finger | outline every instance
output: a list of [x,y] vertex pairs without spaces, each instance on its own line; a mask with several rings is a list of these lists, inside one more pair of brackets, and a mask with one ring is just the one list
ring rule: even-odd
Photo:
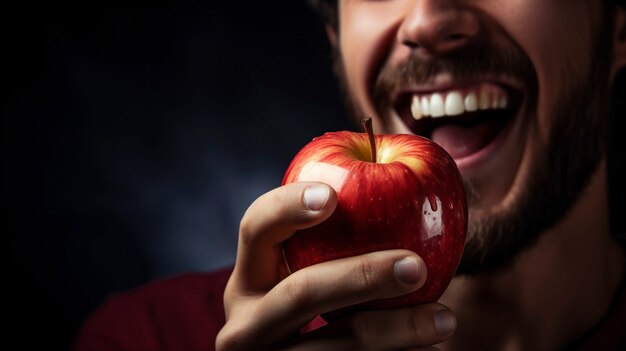
[[264,317],[264,324],[269,330],[260,329],[256,332],[267,337],[279,339],[295,331],[318,315],[344,307],[376,299],[388,298],[403,295],[417,290],[424,284],[427,274],[427,269],[423,260],[413,252],[406,250],[387,250],[325,262],[299,270],[282,281],[263,297],[257,307],[257,312]]
[[445,306],[435,303],[431,303],[411,307],[392,310],[362,312],[311,332],[305,337],[315,339],[321,339],[351,336],[353,343],[354,349],[374,350],[391,349],[407,349],[429,347],[445,340],[453,333],[456,327],[456,319],[451,311]]
[[336,194],[332,188],[326,184],[314,182],[301,182],[289,184],[273,190],[259,197],[248,209],[241,221],[237,259],[233,274],[234,284],[238,284],[238,288],[252,292],[258,291],[264,292],[270,289],[280,280],[277,269],[282,263],[282,254],[281,243],[291,236],[297,230],[313,226],[320,223],[331,215],[337,204]]

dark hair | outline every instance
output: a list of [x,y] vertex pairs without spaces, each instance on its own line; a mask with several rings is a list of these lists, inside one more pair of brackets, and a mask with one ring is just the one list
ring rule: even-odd
[[336,29],[338,25],[338,15],[337,0],[307,0],[313,9],[318,12],[324,22],[325,23],[330,25]]

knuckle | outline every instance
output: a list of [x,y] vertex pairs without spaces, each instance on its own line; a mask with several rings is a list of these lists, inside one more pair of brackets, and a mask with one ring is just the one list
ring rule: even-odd
[[239,232],[240,240],[245,243],[252,241],[254,234],[251,218],[248,212],[246,212],[242,218],[240,222],[239,228]]
[[253,241],[260,229],[259,226],[263,226],[264,218],[267,217],[266,213],[271,213],[271,211],[264,211],[268,207],[267,203],[271,201],[271,192],[262,195],[253,201],[247,209],[241,219],[239,225],[239,232],[240,240],[247,242]]
[[222,299],[224,305],[224,309],[227,316],[233,312],[237,306],[239,301],[240,301],[239,297],[241,297],[241,292],[237,290],[234,286],[232,278],[227,283],[225,290],[224,288],[224,293]]
[[428,337],[426,330],[422,324],[418,314],[414,312],[410,312],[405,314],[406,318],[405,318],[407,330],[411,336],[414,340],[423,341]]
[[287,279],[283,280],[282,285],[282,292],[286,303],[292,306],[298,306],[298,308],[306,308],[311,305],[312,301],[312,295],[311,290],[308,286],[306,276],[300,275],[292,275]]
[[235,300],[235,298],[236,295],[232,288],[229,287],[227,283],[226,289],[225,287],[224,293],[222,299],[223,302],[226,308],[227,307]]
[[228,351],[249,350],[258,340],[258,332],[253,321],[251,319],[244,316],[238,316],[242,318],[236,318],[228,320],[221,330],[218,333],[215,342],[216,351]]
[[362,285],[367,289],[375,288],[377,284],[377,280],[376,278],[378,269],[377,268],[377,264],[369,258],[363,258],[360,263],[357,270],[355,272],[356,276],[355,279]]
[[221,329],[216,338],[216,351],[230,351],[238,349],[237,342],[238,338],[236,332],[231,332],[231,328],[227,325]]

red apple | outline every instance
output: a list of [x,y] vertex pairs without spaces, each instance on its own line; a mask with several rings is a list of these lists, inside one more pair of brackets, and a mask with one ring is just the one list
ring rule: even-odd
[[328,184],[336,190],[338,201],[337,208],[327,220],[317,226],[299,231],[284,243],[284,254],[291,272],[325,261],[387,249],[408,249],[422,257],[428,269],[426,284],[417,291],[400,297],[372,301],[352,307],[348,310],[392,308],[435,301],[439,299],[453,277],[462,255],[467,227],[467,205],[461,176],[453,160],[442,147],[427,139],[416,135],[372,135],[370,121],[369,134],[343,131],[327,133],[306,145],[294,158],[287,170],[282,183],[286,184],[299,181],[320,181]]

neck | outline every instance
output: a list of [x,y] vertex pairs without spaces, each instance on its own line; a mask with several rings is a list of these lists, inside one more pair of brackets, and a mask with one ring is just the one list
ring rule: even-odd
[[610,234],[605,164],[603,162],[585,191],[565,218],[556,226],[543,234],[535,246],[522,254],[513,266],[505,272],[468,277],[455,278],[440,302],[450,307],[457,314],[458,328],[452,340],[442,349],[519,350],[548,350],[562,348],[590,330],[607,312],[624,274],[624,254],[619,244]]

